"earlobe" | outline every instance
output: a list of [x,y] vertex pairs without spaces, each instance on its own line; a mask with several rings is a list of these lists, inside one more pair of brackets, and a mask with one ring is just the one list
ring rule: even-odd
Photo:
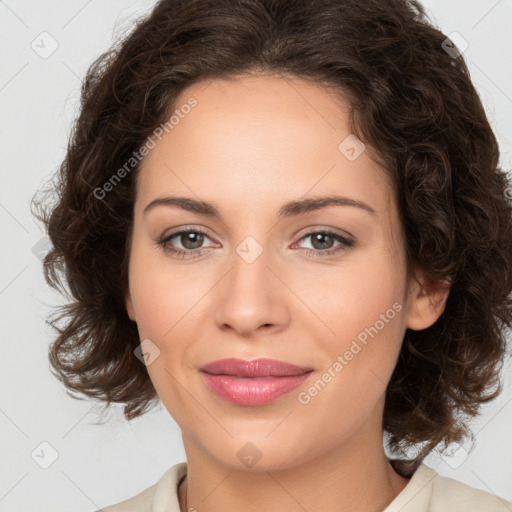
[[128,316],[133,321],[135,321],[135,315],[131,298],[131,296],[128,288],[125,293],[125,304]]
[[411,286],[406,317],[406,326],[411,329],[416,330],[420,330],[428,328],[436,322],[443,312],[445,308],[450,289],[450,281],[434,281],[428,280],[423,276],[415,279],[416,283]]

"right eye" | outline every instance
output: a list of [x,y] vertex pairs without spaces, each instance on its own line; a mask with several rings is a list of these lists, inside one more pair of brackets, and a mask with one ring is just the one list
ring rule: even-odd
[[[176,231],[164,237],[157,243],[162,246],[165,251],[179,257],[193,257],[203,254],[203,248],[201,247],[205,238],[209,238],[207,233],[205,231],[195,228],[193,228]],[[176,249],[176,243],[171,241],[177,238],[177,243],[182,245]]]

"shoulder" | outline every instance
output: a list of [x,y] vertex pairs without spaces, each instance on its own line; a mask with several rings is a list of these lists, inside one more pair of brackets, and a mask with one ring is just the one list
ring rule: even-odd
[[175,465],[168,469],[162,476],[158,482],[135,495],[121,502],[104,507],[99,511],[94,512],[159,512],[164,510],[171,512],[180,512],[177,491],[178,484],[182,477],[186,474],[187,468],[187,464],[183,462]]
[[512,504],[504,499],[493,494],[470,486],[457,480],[439,475],[435,470],[424,464],[420,464],[405,487],[383,512],[512,512]]
[[104,507],[99,511],[95,512],[151,512],[154,494],[157,484],[155,484],[136,495],[121,502]]
[[512,512],[512,503],[487,491],[475,488],[452,478],[442,476],[430,468],[428,468],[432,473],[433,477],[432,484],[432,491],[430,503],[430,511],[435,512],[449,511],[452,512],[478,512],[482,511],[489,512]]

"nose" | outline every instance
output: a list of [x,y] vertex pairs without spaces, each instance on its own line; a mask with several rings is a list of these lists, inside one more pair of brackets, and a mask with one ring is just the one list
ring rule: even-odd
[[222,330],[226,331],[231,330],[244,337],[252,337],[263,333],[268,334],[286,329],[289,322],[289,306],[290,292],[278,276],[282,273],[271,256],[269,250],[264,249],[254,260],[245,253],[234,251],[229,262],[230,270],[218,285],[214,299],[215,319],[217,326]]

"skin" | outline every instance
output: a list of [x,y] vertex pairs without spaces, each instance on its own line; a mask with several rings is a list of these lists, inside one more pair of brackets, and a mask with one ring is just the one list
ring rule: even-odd
[[[262,511],[379,511],[389,504],[409,481],[393,471],[382,446],[382,420],[386,385],[393,372],[406,328],[423,329],[433,324],[443,311],[448,290],[443,284],[429,282],[420,270],[407,278],[399,217],[390,185],[368,149],[352,162],[337,147],[350,134],[347,104],[328,89],[300,79],[259,73],[230,80],[201,81],[183,91],[175,105],[184,105],[191,96],[199,103],[147,154],[138,175],[126,305],[130,318],[137,323],[141,340],[150,339],[161,353],[146,367],[160,399],[181,428],[189,472],[179,488],[181,510],[219,512],[229,510]],[[253,407],[230,404],[213,394],[204,384],[198,369],[210,361],[230,357],[245,359],[272,358],[315,369],[309,379],[299,388],[266,405]],[[350,346],[357,335],[376,322],[395,302],[403,306],[308,404],[298,402],[298,393],[308,389]],[[287,201],[335,194],[365,202],[375,210],[375,214],[354,206],[331,206],[287,218],[278,218],[278,210]],[[160,205],[142,213],[151,200],[174,195],[215,203],[222,215],[220,220],[171,205]],[[157,242],[179,228],[201,228],[208,235],[193,246],[184,235],[172,238],[174,248],[196,253],[190,258],[175,257]],[[329,229],[356,241],[349,249],[333,238],[315,245],[312,237],[305,234]],[[250,235],[264,251],[250,264],[235,249]],[[251,468],[236,455],[250,441],[261,458]],[[337,254],[322,255],[320,251],[336,247],[342,248]],[[306,254],[308,249],[317,249],[318,254]]]

